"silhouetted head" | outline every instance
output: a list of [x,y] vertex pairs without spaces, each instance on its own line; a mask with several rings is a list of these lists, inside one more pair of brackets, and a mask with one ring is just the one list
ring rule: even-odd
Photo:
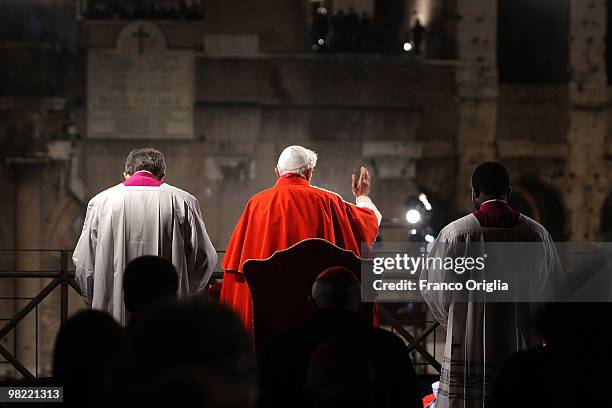
[[171,400],[174,390],[183,386],[180,381],[167,382],[167,379],[176,377],[177,373],[183,373],[181,379],[187,372],[201,373],[190,381],[197,389],[184,392],[198,399],[190,402],[187,406],[198,401],[208,401],[207,407],[248,407],[252,399],[254,379],[254,371],[251,341],[238,317],[226,307],[197,298],[193,298],[185,302],[161,305],[144,314],[139,324],[133,332],[133,353],[136,378],[140,379],[142,388],[150,388],[150,384],[158,384],[155,394],[158,400]]
[[535,320],[536,327],[546,342],[548,346],[569,350],[575,347],[575,339],[568,335],[567,330],[569,322],[580,322],[581,325],[589,328],[589,340],[596,344],[600,341],[605,342],[609,335],[606,329],[605,325],[601,325],[601,316],[609,316],[612,312],[612,303],[608,302],[558,302],[546,304],[540,311]]
[[171,368],[150,378],[145,382],[137,382],[129,402],[136,407],[156,407],[204,408],[248,408],[248,405],[238,405],[232,402],[228,403],[229,397],[234,391],[231,385],[221,381],[205,369],[196,365],[184,365]]
[[[596,347],[600,344],[608,344],[610,338],[608,325],[601,320],[612,313],[612,302],[557,302],[548,304],[535,322],[546,341],[547,347],[543,348],[553,357],[551,363],[543,369],[540,361],[532,362],[536,372],[542,372],[537,389],[539,395],[544,385],[549,392],[546,393],[546,406],[562,407],[579,406],[609,406],[609,398],[606,393],[586,393],[582,391],[592,386],[594,378],[607,378],[609,374],[608,369],[612,361],[612,353],[609,347]],[[576,357],[575,353],[581,346],[585,357]],[[515,388],[510,391],[516,394],[517,390],[524,391],[519,388]],[[524,376],[526,370],[522,369],[518,374]],[[521,404],[521,406],[537,406],[531,405]],[[578,332],[582,337],[576,338]]]
[[126,309],[133,314],[142,312],[153,305],[157,303],[168,301],[173,301],[177,300],[178,282],[177,270],[169,260],[156,256],[148,255],[139,257],[131,261],[126,267],[123,280],[124,296],[124,300]]
[[312,406],[317,408],[330,407],[339,408],[348,407],[373,407],[377,405],[373,399],[375,376],[375,371],[372,363],[365,353],[357,345],[342,339],[333,339],[324,343],[313,352],[308,365],[307,380]]
[[489,161],[479,164],[474,171],[472,177],[472,201],[477,210],[482,203],[488,200],[497,199],[507,201],[511,195],[510,178],[508,172],[504,166],[498,162]]
[[134,149],[129,154],[126,160],[124,175],[126,178],[139,171],[147,171],[153,174],[157,179],[162,180],[166,173],[166,169],[165,158],[161,152],[153,148],[147,147],[144,148]]
[[331,267],[320,273],[317,277],[312,287],[311,296],[313,304],[316,309],[327,309],[331,308],[340,309],[344,309],[357,312],[361,302],[361,289],[359,281],[353,272],[344,267]]
[[[56,340],[53,358],[53,374],[59,384],[65,387],[65,401],[74,405],[78,401],[86,406],[104,406],[104,402],[111,403],[122,393],[129,373],[127,339],[123,329],[108,313],[92,310],[88,310],[77,313],[64,323],[61,327]],[[90,404],[83,401],[90,401]]]

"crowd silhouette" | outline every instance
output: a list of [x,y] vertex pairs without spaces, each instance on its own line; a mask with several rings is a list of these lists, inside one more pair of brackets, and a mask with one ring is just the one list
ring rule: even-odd
[[201,0],[162,1],[156,0],[121,1],[115,0],[90,0],[87,5],[86,9],[82,11],[84,16],[91,19],[175,19],[196,20],[203,18]]
[[[360,286],[355,274],[342,267],[331,268],[321,273],[313,285],[311,296],[315,315],[312,320],[284,331],[272,338],[261,356],[254,355],[251,339],[236,315],[226,307],[200,297],[180,301],[168,294],[176,285],[176,280],[170,278],[173,268],[162,258],[147,256],[132,261],[126,269],[125,281],[140,281],[141,285],[125,284],[125,294],[135,314],[124,329],[108,313],[92,310],[82,311],[72,316],[61,328],[56,340],[53,363],[53,378],[35,384],[63,386],[65,406],[105,407],[127,404],[138,407],[160,406],[239,408],[250,407],[359,408],[382,407],[423,407],[422,398],[409,354],[403,342],[391,332],[369,326],[358,318]],[[488,408],[584,406],[585,401],[606,405],[606,395],[588,391],[594,378],[604,378],[611,352],[604,347],[596,360],[576,354],[577,340],[566,332],[569,322],[582,321],[592,340],[598,344],[604,344],[607,330],[599,324],[597,311],[609,313],[610,304],[553,304],[545,307],[536,323],[547,344],[512,354],[501,367]],[[152,281],[138,279],[149,272]]]
[[339,52],[383,52],[388,50],[389,46],[384,39],[384,28],[380,22],[373,21],[368,13],[364,12],[359,15],[354,9],[350,8],[347,12],[340,10],[329,16],[327,9],[320,7],[313,12],[312,23],[312,47],[314,51]]
[[295,408],[349,406],[353,407],[364,406],[384,406],[411,407],[420,406],[420,401],[416,376],[409,353],[404,344],[397,336],[388,331],[367,325],[358,313],[361,307],[361,286],[354,273],[343,267],[332,267],[319,274],[312,287],[311,297],[315,315],[311,320],[281,332],[269,341],[261,359],[262,376],[261,391],[263,407],[285,407],[288,400]]
[[319,275],[312,288],[312,300],[316,315],[312,321],[280,333],[270,341],[266,351],[258,356],[254,354],[252,341],[239,318],[226,307],[199,296],[184,301],[168,295],[176,288],[176,278],[172,279],[173,267],[166,259],[145,255],[129,263],[124,274],[126,306],[132,317],[124,329],[108,313],[94,310],[82,311],[71,317],[60,329],[55,347],[52,385],[64,386],[64,401],[67,406],[106,407],[124,403],[137,407],[155,405],[229,408],[290,406],[295,407],[421,407],[417,381],[408,351],[400,339],[390,332],[369,326],[357,313],[360,306],[360,282],[350,270],[340,267],[330,268]]

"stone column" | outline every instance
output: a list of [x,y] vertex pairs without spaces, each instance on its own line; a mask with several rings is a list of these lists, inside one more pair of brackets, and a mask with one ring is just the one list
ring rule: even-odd
[[[16,212],[15,223],[16,249],[39,249],[43,247],[42,242],[44,232],[43,225],[43,204],[41,199],[42,193],[42,176],[45,166],[39,162],[14,163],[16,178]],[[17,325],[17,338],[16,351],[17,357],[31,372],[35,372],[36,360],[36,337],[37,333],[35,311],[34,309]],[[42,281],[37,278],[21,278],[16,280],[15,291],[15,296],[19,298],[30,298],[36,295],[42,287]],[[16,259],[16,271],[35,271],[41,269],[41,252],[18,252]],[[15,301],[15,308],[16,312],[28,303],[28,299]]]
[[459,18],[456,31],[458,60],[456,75],[459,109],[459,120],[457,132],[457,150],[458,156],[457,185],[455,197],[455,207],[458,215],[470,210],[470,179],[474,166],[480,162],[494,159],[496,155],[495,142],[498,91],[497,86],[496,47],[497,3],[485,0],[457,0],[457,7]]
[[568,239],[578,241],[597,240],[599,235],[601,211],[608,189],[608,177],[606,173],[605,150],[605,138],[607,127],[607,90],[605,60],[606,0],[572,0],[570,12],[570,76],[569,91],[571,104],[568,143],[570,150],[566,165],[566,174],[564,188],[568,221]]
[[[59,141],[48,141],[49,123],[57,123],[61,118],[66,101],[60,98],[46,98],[4,98],[3,105],[16,112],[11,119],[16,125],[16,131],[8,136],[9,146],[3,158],[12,169],[14,184],[14,228],[15,270],[25,272],[49,270],[49,254],[43,253],[39,250],[55,246],[48,239],[48,219],[44,215],[57,203],[45,195],[46,177],[53,168],[51,162],[66,159],[58,147]],[[15,353],[18,360],[33,373],[41,371],[43,344],[48,338],[53,323],[47,317],[49,307],[53,307],[52,302],[46,299],[36,308],[28,313],[16,326],[16,336]],[[19,277],[15,279],[12,294],[16,299],[13,303],[13,316],[17,313],[34,298],[47,283],[48,279]]]

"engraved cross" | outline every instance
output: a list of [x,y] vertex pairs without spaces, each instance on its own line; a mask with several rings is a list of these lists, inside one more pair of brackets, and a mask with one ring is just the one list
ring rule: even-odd
[[138,45],[139,55],[142,55],[144,50],[143,43],[144,39],[150,37],[148,33],[144,31],[143,26],[140,26],[138,30],[133,33],[132,36],[138,39]]

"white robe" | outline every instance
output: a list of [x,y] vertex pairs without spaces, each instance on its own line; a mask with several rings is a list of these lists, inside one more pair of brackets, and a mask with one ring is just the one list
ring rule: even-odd
[[[470,293],[459,303],[441,295],[439,291],[423,290],[422,294],[437,321],[446,329],[446,339],[439,390],[436,408],[482,408],[487,406],[499,367],[510,354],[541,343],[541,337],[534,331],[533,322],[540,305],[536,303],[491,303],[480,302]],[[469,248],[471,255],[478,251],[478,242],[534,242],[533,252],[525,263],[530,270],[528,288],[544,292],[564,281],[564,277],[557,251],[546,229],[534,220],[521,214],[516,228],[483,228],[472,213],[447,225],[440,233],[430,252],[430,257],[452,257]],[[433,283],[454,282],[454,272],[432,269],[422,271],[420,279]],[[506,254],[511,257],[518,254]]]
[[124,324],[126,319],[123,297],[123,271],[130,261],[142,255],[157,255],[172,261],[177,271],[179,283],[178,296],[183,297],[201,293],[205,288],[217,262],[217,254],[208,236],[197,199],[185,191],[164,183],[158,187],[117,185],[98,194],[89,202],[82,232],[73,255],[73,260],[76,267],[76,279],[86,303],[95,309],[109,312],[120,322]]

